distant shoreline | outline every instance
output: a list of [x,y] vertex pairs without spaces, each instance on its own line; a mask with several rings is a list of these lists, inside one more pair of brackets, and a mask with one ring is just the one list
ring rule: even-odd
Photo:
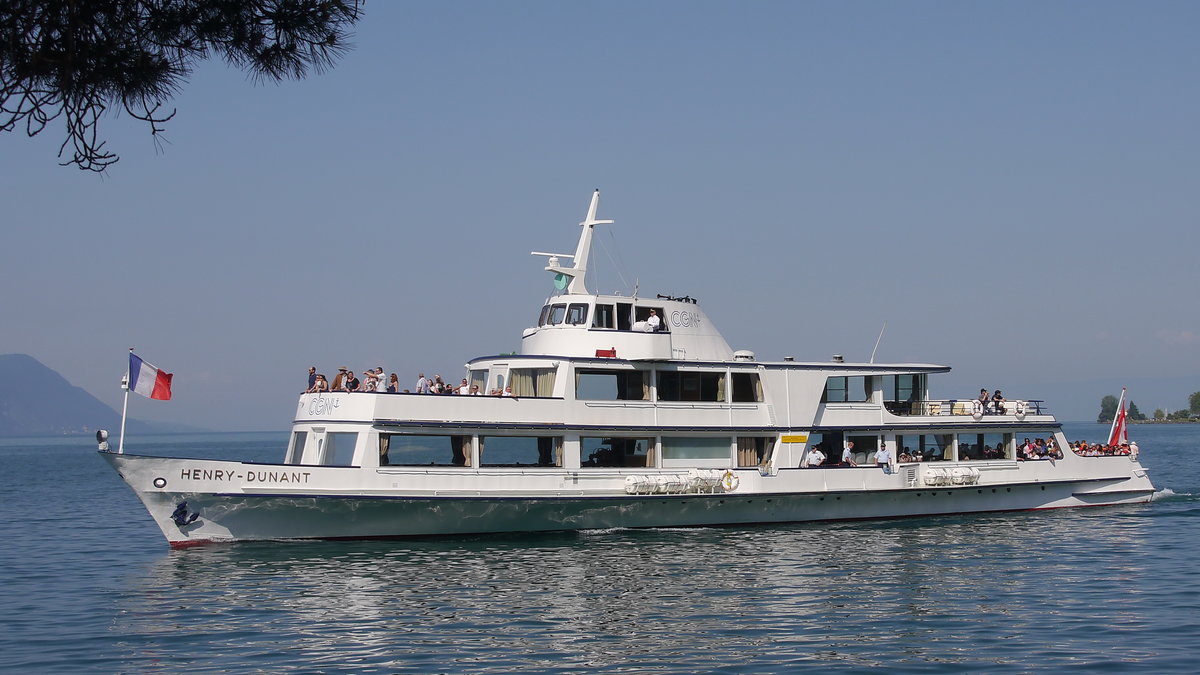
[[1129,424],[1200,424],[1200,419],[1180,420],[1159,420],[1149,419],[1147,420],[1129,420]]

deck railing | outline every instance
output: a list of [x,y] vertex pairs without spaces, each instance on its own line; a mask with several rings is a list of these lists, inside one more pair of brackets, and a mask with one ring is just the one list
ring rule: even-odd
[[957,416],[990,417],[1000,416],[1013,417],[1023,417],[1027,415],[1043,415],[1044,400],[1011,399],[1003,402],[1003,411],[999,411],[991,402],[985,406],[980,405],[978,401],[973,399],[949,399],[947,400],[901,401],[885,402],[885,408],[894,415],[903,416]]

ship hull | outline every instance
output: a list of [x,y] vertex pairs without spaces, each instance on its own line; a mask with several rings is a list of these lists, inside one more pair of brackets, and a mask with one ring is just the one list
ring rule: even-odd
[[[1146,476],[1092,477],[1030,483],[852,488],[831,488],[794,492],[771,492],[758,488],[728,492],[644,495],[614,494],[513,494],[468,494],[461,490],[439,490],[440,494],[402,494],[366,488],[339,491],[321,486],[273,487],[268,492],[240,482],[236,491],[204,490],[179,491],[154,487],[153,479],[194,470],[197,461],[102,453],[129,483],[173,547],[202,543],[292,539],[356,539],[621,528],[724,526],[775,523],[878,519],[1141,503],[1150,501],[1154,490]],[[245,466],[256,472],[296,472],[298,467],[204,461],[204,471],[245,472]],[[819,472],[804,471],[805,478]]]

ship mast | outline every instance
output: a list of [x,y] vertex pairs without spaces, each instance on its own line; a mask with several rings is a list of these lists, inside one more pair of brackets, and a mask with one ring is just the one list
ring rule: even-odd
[[[565,291],[570,294],[588,294],[585,284],[585,278],[595,226],[601,224],[613,224],[614,220],[600,220],[596,218],[600,192],[597,188],[593,193],[585,220],[581,222],[582,232],[574,255],[537,252],[531,252],[531,255],[548,256],[546,271],[556,272],[555,285],[559,291]],[[569,267],[560,266],[560,258],[571,258],[573,264]]]

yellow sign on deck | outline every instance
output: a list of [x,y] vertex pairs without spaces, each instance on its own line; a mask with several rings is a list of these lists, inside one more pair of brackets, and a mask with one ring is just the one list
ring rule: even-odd
[[783,443],[806,443],[808,439],[808,434],[797,434],[795,435],[783,435],[781,439]]

